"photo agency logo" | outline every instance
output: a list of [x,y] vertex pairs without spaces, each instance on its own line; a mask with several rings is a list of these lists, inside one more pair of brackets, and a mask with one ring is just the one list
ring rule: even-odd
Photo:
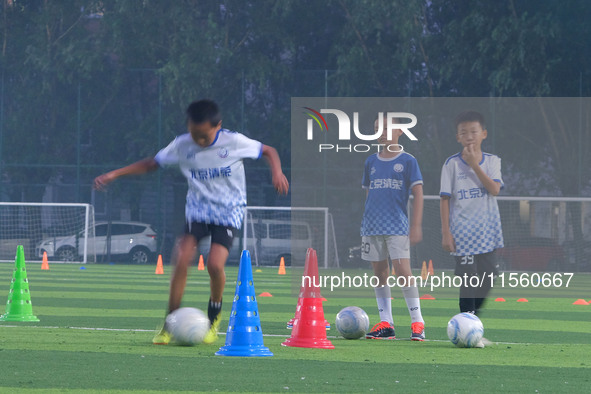
[[[318,144],[318,152],[329,151],[368,152],[374,149],[378,152],[382,147],[393,152],[398,152],[403,150],[402,145],[396,143],[388,145],[387,141],[392,141],[393,132],[398,129],[411,140],[416,141],[419,139],[409,130],[417,124],[417,119],[414,114],[405,112],[378,112],[376,126],[373,133],[365,133],[359,130],[359,112],[353,112],[353,122],[352,128],[350,117],[343,111],[336,109],[321,109],[318,111],[309,107],[303,107],[306,111],[303,113],[308,116],[307,123],[307,140],[314,140],[316,134],[313,129],[319,129],[321,133],[328,133],[329,130],[327,122],[323,114],[330,114],[335,115],[338,123],[338,130],[337,135],[339,143],[333,144],[324,142]],[[364,143],[354,144],[345,142],[351,141],[352,135],[351,128],[355,137],[362,141],[375,141],[375,143]],[[385,138],[381,138],[385,130]]]

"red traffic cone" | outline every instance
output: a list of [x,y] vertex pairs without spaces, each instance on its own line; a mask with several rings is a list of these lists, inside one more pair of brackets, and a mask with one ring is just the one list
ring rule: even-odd
[[304,271],[304,275],[308,274],[309,280],[304,280],[299,299],[296,314],[293,320],[293,327],[291,337],[281,344],[284,346],[295,347],[314,348],[333,349],[334,345],[327,339],[326,332],[326,321],[324,315],[323,306],[317,279],[318,275],[317,255],[315,249],[309,248],[306,257],[306,265]]
[[[300,289],[295,315],[296,316],[301,310],[303,298],[308,297],[315,297],[322,298],[319,287],[316,291],[309,289],[314,287],[314,282],[316,279],[316,284],[319,284],[317,260],[315,264],[310,264],[312,251],[316,257],[316,252],[312,248],[308,248],[306,256],[303,277],[304,279]],[[288,322],[287,323],[287,328],[292,330],[295,317]],[[312,286],[307,286],[310,284]]]
[[322,298],[319,285],[320,284],[318,267],[317,256],[316,252],[313,248],[308,248],[305,262],[304,273],[304,279],[300,291],[300,298]]
[[278,275],[286,275],[286,271],[284,257],[282,256],[280,260],[280,265],[278,271]]
[[48,260],[47,253],[45,250],[43,253],[43,257],[42,261],[41,270],[49,270]]
[[295,347],[314,348],[333,349],[334,345],[327,339],[324,314],[321,300],[317,298],[303,298],[302,307],[300,314],[294,318],[292,333],[291,337],[281,344],[284,346]]
[[198,264],[198,268],[196,268],[200,271],[205,270],[203,255],[200,255]]
[[421,273],[421,277],[423,281],[427,280],[428,276],[428,272],[427,268],[426,261],[423,261],[422,266]]
[[160,274],[164,274],[163,267],[162,255],[160,254],[158,257],[157,266],[155,272],[155,274],[162,275]]

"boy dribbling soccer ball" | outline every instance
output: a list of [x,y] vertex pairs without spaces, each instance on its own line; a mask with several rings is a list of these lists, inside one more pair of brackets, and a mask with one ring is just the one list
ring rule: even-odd
[[[199,241],[211,234],[211,246],[207,261],[207,267],[210,278],[210,296],[207,313],[212,326],[202,342],[211,344],[217,339],[221,319],[222,297],[225,284],[225,265],[236,231],[241,227],[246,203],[246,189],[243,159],[265,157],[271,169],[273,186],[280,194],[287,194],[289,184],[281,168],[280,159],[275,149],[238,133],[223,129],[220,111],[216,103],[209,100],[200,100],[190,104],[186,111],[188,132],[175,138],[169,145],[158,152],[155,157],[142,160],[128,166],[103,174],[95,179],[95,188],[101,190],[108,184],[121,176],[141,174],[154,171],[161,167],[177,167],[187,180],[188,184],[185,213],[186,221],[184,232],[175,246],[173,257],[175,265],[171,280],[167,315],[180,307],[187,279],[189,266],[194,262]],[[171,337],[165,322],[153,339],[153,344],[168,344]]]

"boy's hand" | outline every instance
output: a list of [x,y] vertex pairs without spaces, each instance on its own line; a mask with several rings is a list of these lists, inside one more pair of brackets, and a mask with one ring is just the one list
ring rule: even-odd
[[279,194],[286,195],[287,195],[289,188],[289,183],[287,179],[283,173],[278,174],[272,177],[272,181],[273,185]]
[[462,157],[470,167],[474,167],[479,165],[479,162],[481,158],[479,154],[477,154],[474,144],[470,144],[466,146],[465,146],[462,153]]
[[103,191],[109,183],[116,179],[115,178],[112,174],[111,172],[100,175],[94,179],[94,189],[101,191]]
[[451,236],[451,232],[447,231],[449,232],[444,232],[442,238],[442,246],[445,251],[450,252],[454,252],[456,251],[456,247],[455,242],[452,235]]
[[409,237],[410,245],[413,246],[417,244],[422,241],[423,235],[421,226],[413,226],[410,228]]

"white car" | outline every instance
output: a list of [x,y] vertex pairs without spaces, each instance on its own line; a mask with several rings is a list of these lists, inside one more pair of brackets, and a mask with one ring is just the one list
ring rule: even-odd
[[[157,234],[149,224],[137,222],[112,221],[110,227],[111,255],[121,256],[126,255],[133,263],[140,264],[147,263],[157,251]],[[84,251],[84,231],[76,235],[46,238],[41,241],[36,247],[36,254],[41,258],[46,251],[49,259],[62,261],[77,261]],[[88,255],[107,255],[107,243],[109,227],[108,222],[97,222],[94,227],[95,238],[89,237],[87,251]]]

